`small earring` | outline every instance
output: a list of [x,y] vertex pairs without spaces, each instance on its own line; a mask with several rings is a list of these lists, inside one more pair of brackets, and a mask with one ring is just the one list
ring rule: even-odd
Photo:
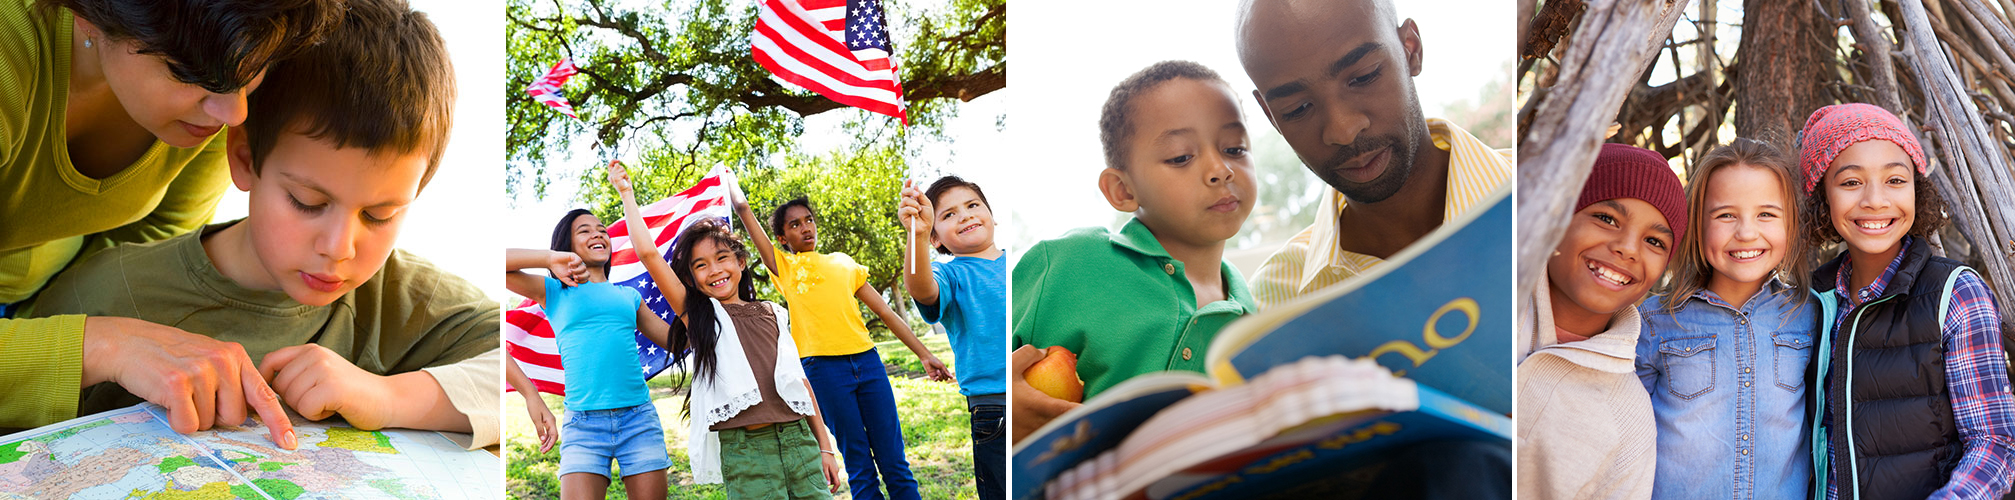
[[83,42],[84,48],[93,48],[93,42],[91,38],[86,38]]

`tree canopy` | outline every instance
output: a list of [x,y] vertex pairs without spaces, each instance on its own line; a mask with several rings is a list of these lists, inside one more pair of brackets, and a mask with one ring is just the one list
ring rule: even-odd
[[[958,113],[959,104],[1006,87],[1005,0],[949,0],[933,3],[885,2],[911,124],[906,130],[896,119],[845,107],[822,96],[778,82],[752,58],[749,42],[756,16],[756,3],[728,0],[666,0],[662,2],[626,2],[615,0],[512,0],[507,4],[506,191],[511,198],[544,198],[553,182],[576,182],[576,198],[606,220],[619,220],[620,208],[598,165],[611,158],[623,158],[630,168],[638,199],[645,204],[685,189],[718,165],[734,169],[760,218],[789,198],[808,197],[820,215],[821,251],[846,253],[871,270],[870,282],[878,289],[894,288],[900,278],[902,235],[895,213],[902,180],[919,170],[916,156],[921,142],[953,140],[944,136],[945,122]],[[522,90],[563,57],[573,57],[580,72],[561,90],[581,118],[576,121],[530,98]],[[840,131],[812,131],[845,136],[848,143],[831,151],[808,151],[798,145],[808,116],[844,113]],[[597,162],[561,166],[583,150],[582,142],[592,142]]]

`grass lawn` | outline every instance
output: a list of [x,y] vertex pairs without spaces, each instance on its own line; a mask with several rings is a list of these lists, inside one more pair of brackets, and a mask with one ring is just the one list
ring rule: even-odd
[[[891,380],[902,419],[907,458],[924,496],[929,499],[975,498],[968,414],[955,383],[924,380],[920,363],[900,342],[887,342],[876,346],[891,371]],[[556,473],[559,462],[558,444],[551,452],[539,453],[537,436],[527,417],[524,399],[513,394],[506,396],[504,453],[507,460],[507,490],[512,498],[558,498],[560,489]],[[685,444],[688,424],[679,411],[686,398],[668,374],[650,380],[652,399],[663,422],[672,468],[668,471],[669,499],[721,499],[724,495],[719,485],[693,485]],[[948,364],[956,366],[944,335],[934,335],[921,338],[929,349]],[[563,397],[545,394],[545,400],[556,416],[563,418]],[[619,480],[609,489],[609,498],[626,498]],[[835,497],[849,498],[844,491]]]

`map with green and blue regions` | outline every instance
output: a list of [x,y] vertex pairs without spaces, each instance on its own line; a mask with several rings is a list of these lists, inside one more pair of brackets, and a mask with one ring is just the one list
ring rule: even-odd
[[419,431],[362,431],[333,420],[318,423],[292,416],[300,445],[298,450],[280,450],[267,439],[264,427],[254,419],[243,427],[221,427],[184,436],[169,429],[159,406],[145,404],[77,419],[0,438],[0,499],[251,499],[274,500],[315,499],[437,499],[496,498],[501,496],[498,458],[484,451],[469,452],[438,433]]

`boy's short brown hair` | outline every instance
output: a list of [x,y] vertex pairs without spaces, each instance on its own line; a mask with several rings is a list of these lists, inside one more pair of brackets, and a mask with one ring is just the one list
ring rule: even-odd
[[252,171],[258,174],[261,163],[283,133],[297,133],[343,148],[363,148],[376,153],[395,152],[403,155],[425,150],[430,158],[420,186],[430,180],[440,162],[451,125],[456,92],[451,63],[443,39],[425,14],[412,11],[405,0],[349,0],[347,14],[324,42],[272,67],[259,89],[250,95],[245,126],[250,143]]
[[1132,121],[1132,102],[1139,96],[1170,80],[1182,78],[1209,83],[1226,84],[1215,71],[1192,61],[1170,60],[1153,64],[1129,76],[1113,88],[1103,106],[1099,123],[1100,137],[1107,166],[1119,170],[1126,170],[1126,143],[1135,130]]

